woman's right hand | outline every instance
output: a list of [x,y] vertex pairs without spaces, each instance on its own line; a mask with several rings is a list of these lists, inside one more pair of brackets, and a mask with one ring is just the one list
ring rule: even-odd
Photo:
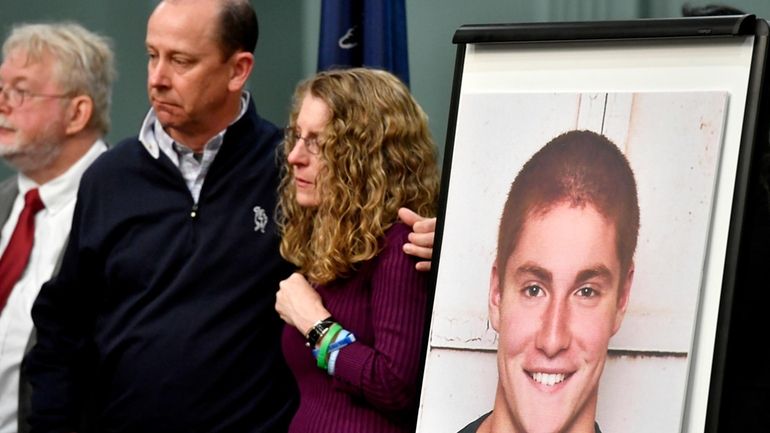
[[275,309],[286,323],[295,327],[305,336],[315,323],[330,316],[329,312],[324,306],[321,297],[302,274],[295,272],[288,278],[280,282],[278,291],[276,295],[276,300]]

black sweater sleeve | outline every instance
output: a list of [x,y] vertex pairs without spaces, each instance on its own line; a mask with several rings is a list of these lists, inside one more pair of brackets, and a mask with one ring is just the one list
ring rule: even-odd
[[43,286],[31,310],[37,334],[37,342],[25,359],[23,367],[32,387],[32,396],[30,422],[33,431],[46,433],[79,431],[84,414],[84,397],[94,360],[91,337],[95,319],[95,305],[97,301],[92,292],[93,285],[98,284],[99,274],[93,271],[96,259],[95,253],[81,249],[80,230],[83,206],[87,206],[87,200],[83,198],[81,190],[78,198],[69,240],[60,271],[57,276]]

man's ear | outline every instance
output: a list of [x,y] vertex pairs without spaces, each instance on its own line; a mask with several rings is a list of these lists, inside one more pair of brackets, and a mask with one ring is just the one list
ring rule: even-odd
[[74,135],[86,129],[93,114],[94,106],[93,101],[89,96],[83,95],[78,95],[73,97],[69,102],[66,113],[66,124],[65,131],[67,135]]
[[254,57],[252,53],[246,52],[236,52],[230,60],[231,64],[231,71],[230,80],[228,85],[228,89],[233,92],[239,92],[245,85],[249,77],[254,65]]
[[619,330],[627,308],[630,297],[630,293],[632,285],[635,268],[633,262],[632,262],[627,272],[621,279],[618,290],[619,290],[618,294],[616,314],[615,320],[612,333],[614,335]]
[[497,266],[496,260],[492,267],[490,279],[488,299],[488,303],[490,322],[494,330],[498,332],[500,321],[500,308],[502,289],[500,286],[500,275]]

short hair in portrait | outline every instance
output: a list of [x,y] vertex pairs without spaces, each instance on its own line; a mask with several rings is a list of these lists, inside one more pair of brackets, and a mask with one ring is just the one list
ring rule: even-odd
[[513,182],[503,209],[499,230],[497,262],[499,269],[504,269],[504,262],[515,248],[525,220],[533,215],[544,215],[555,205],[565,203],[573,207],[594,206],[607,220],[615,225],[618,255],[623,269],[627,270],[631,263],[637,242],[639,226],[639,207],[635,180],[629,163],[614,143],[604,136],[588,130],[579,131],[568,131],[556,137],[536,153],[526,163]]

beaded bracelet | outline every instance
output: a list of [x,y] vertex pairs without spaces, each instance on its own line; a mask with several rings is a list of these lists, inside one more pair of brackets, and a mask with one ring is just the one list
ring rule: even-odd
[[319,349],[318,355],[316,359],[318,367],[324,370],[328,369],[327,368],[328,358],[328,350],[331,343],[342,328],[339,324],[335,322],[331,326],[327,332],[322,339]]

